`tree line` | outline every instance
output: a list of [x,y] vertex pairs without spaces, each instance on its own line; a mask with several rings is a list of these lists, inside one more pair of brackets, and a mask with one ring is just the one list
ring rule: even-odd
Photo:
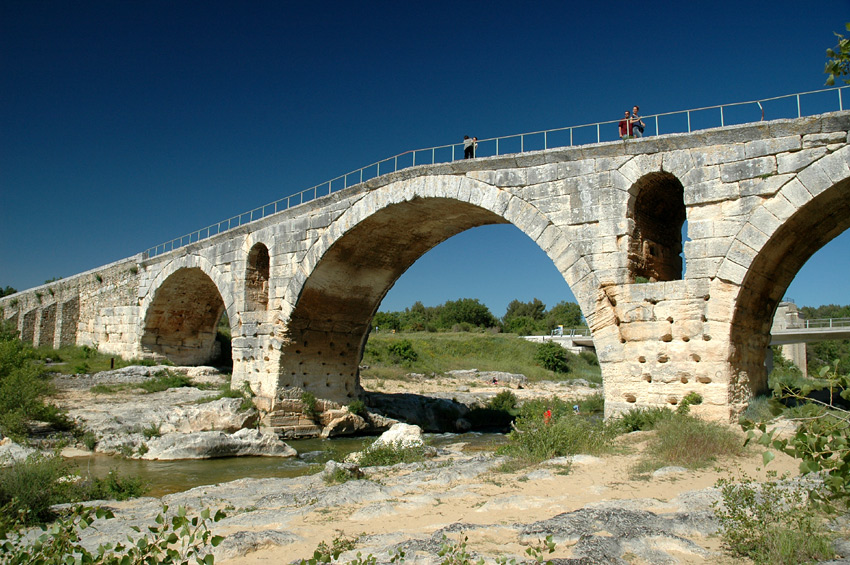
[[585,327],[580,307],[575,303],[561,301],[548,310],[543,302],[536,298],[529,302],[523,302],[516,299],[509,303],[506,313],[501,319],[495,317],[486,305],[473,298],[464,298],[454,301],[448,301],[437,306],[424,306],[420,300],[402,311],[377,312],[372,321],[372,326],[380,331],[389,330],[410,332],[417,331],[470,331],[480,329],[486,329],[522,335],[547,334],[562,324],[565,328]]
[[[850,372],[850,340],[832,340],[806,344],[806,354],[808,371],[810,375],[816,375],[823,366],[831,366],[837,359],[839,363],[838,373],[843,374]],[[807,320],[833,318],[850,318],[850,305],[842,306],[831,304],[817,307],[804,306],[800,308],[803,318]]]

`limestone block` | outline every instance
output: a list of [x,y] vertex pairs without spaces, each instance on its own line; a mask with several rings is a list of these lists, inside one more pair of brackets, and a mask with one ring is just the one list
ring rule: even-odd
[[803,149],[818,147],[823,147],[832,144],[845,142],[847,135],[845,131],[833,131],[835,132],[823,133],[815,133],[804,135],[802,139],[802,145]]
[[791,204],[798,208],[800,208],[811,200],[812,196],[801,182],[796,178],[794,178],[783,187],[781,193]]
[[[713,237],[714,233],[714,220],[694,220],[688,219],[688,237],[692,240],[694,240]],[[689,242],[685,242],[686,251]],[[686,252],[686,258],[688,255],[687,250]]]
[[[824,170],[822,166],[827,157],[824,158],[810,165],[798,173],[797,178],[806,188],[808,192],[815,196],[829,188],[834,184],[831,178]],[[831,155],[836,155],[839,153],[834,153]]]
[[721,263],[722,259],[718,257],[706,258],[698,258],[689,259],[685,265],[686,275],[687,278],[691,278],[712,277],[716,276],[719,267]]
[[769,236],[773,234],[779,227],[782,223],[765,207],[760,207],[751,215],[750,224],[756,228]]
[[772,156],[767,156],[734,163],[725,164],[721,166],[721,178],[724,183],[729,183],[775,173],[777,168],[776,162],[776,158]]
[[691,171],[700,169],[700,167],[696,167],[690,153],[690,150],[682,150],[680,151],[675,151],[662,153],[662,169],[672,174],[678,178],[682,179]]
[[686,206],[700,205],[708,203],[734,199],[740,195],[740,189],[737,183],[731,183],[723,182],[719,179],[714,179],[704,182],[690,185],[684,189],[684,202]]
[[850,178],[850,147],[846,146],[822,158],[819,162],[827,176],[835,183],[845,179]]
[[527,185],[532,186],[553,181],[559,178],[558,164],[552,163],[527,169]]
[[789,153],[784,153],[777,156],[777,165],[779,173],[797,172],[824,156],[827,152],[827,148],[822,146]]
[[728,163],[742,160],[746,158],[746,151],[743,145],[736,144],[734,145],[716,145],[692,150],[691,155],[695,167],[700,167]]
[[797,210],[797,207],[790,203],[785,197],[780,194],[775,196],[765,204],[765,207],[770,213],[783,222],[790,218]]
[[561,162],[557,164],[557,178],[565,178],[589,175],[597,171],[597,160],[591,159],[584,159],[582,160]]
[[750,224],[746,224],[739,233],[735,243],[741,243],[756,251],[761,249],[768,242],[768,237],[761,231],[757,229]]
[[794,135],[782,137],[757,140],[745,144],[745,154],[747,158],[752,158],[778,154],[789,151],[795,151],[801,149],[802,143],[800,136]]

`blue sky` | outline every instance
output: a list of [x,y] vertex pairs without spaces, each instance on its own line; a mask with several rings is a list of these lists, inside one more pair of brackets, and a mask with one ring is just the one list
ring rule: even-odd
[[[465,134],[483,138],[614,119],[636,102],[645,115],[821,89],[826,52],[850,18],[850,0],[805,3],[797,1],[755,2],[430,2],[124,1],[0,0],[0,284],[23,289],[102,265],[403,151],[456,142]],[[429,252],[405,274],[387,296],[381,309],[400,310],[418,299],[429,305],[463,297],[479,297],[499,317],[510,300],[540,298],[549,306],[573,296],[553,265],[526,237],[510,226],[489,226],[460,234]],[[850,237],[846,232],[815,255],[787,291],[799,305],[850,304]]]

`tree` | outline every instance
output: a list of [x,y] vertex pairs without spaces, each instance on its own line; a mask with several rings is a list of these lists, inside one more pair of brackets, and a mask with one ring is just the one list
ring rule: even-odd
[[576,328],[585,326],[582,317],[581,309],[578,304],[570,302],[562,301],[550,309],[546,316],[546,326],[549,331],[562,324],[565,328]]
[[[826,54],[830,59],[826,64],[824,72],[828,74],[826,85],[833,86],[835,81],[836,76],[841,77],[850,75],[850,39],[845,39],[841,34],[835,34],[839,40],[838,44],[832,49],[827,49]],[[845,28],[850,32],[850,23],[846,23]],[[843,79],[846,84],[850,84],[850,79]]]
[[0,287],[0,297],[2,297],[14,294],[18,292],[16,289],[7,285],[5,288]]
[[512,317],[528,317],[534,320],[543,320],[545,313],[546,305],[536,297],[530,302],[522,302],[516,299],[510,302],[503,318],[504,323],[508,323]]
[[440,310],[437,318],[439,327],[445,329],[449,329],[458,324],[469,324],[473,326],[485,328],[495,326],[497,321],[485,304],[480,303],[478,299],[466,298],[455,301],[447,301]]

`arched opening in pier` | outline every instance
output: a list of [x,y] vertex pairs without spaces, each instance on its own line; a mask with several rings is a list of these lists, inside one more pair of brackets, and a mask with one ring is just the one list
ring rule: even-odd
[[831,241],[850,228],[850,179],[844,179],[813,198],[777,228],[752,261],[745,274],[733,313],[730,341],[731,345],[729,361],[737,373],[738,383],[732,402],[745,403],[751,396],[767,390],[767,374],[765,359],[770,341],[771,326],[777,307],[794,279],[809,259]]
[[679,280],[683,278],[682,239],[682,228],[686,218],[683,184],[673,175],[665,172],[654,172],[645,175],[636,181],[630,191],[629,217],[634,221],[629,244],[628,258],[630,278],[634,281],[650,282]]
[[266,310],[268,308],[269,294],[270,258],[268,248],[262,243],[257,243],[251,249],[248,255],[246,270],[246,292],[245,301],[247,310],[252,311]]
[[221,344],[216,339],[217,327],[225,310],[224,302],[216,285],[204,271],[196,267],[180,269],[168,276],[157,290],[146,314],[141,344],[144,355],[159,359],[166,359],[178,365],[198,365],[214,363],[221,355]]

